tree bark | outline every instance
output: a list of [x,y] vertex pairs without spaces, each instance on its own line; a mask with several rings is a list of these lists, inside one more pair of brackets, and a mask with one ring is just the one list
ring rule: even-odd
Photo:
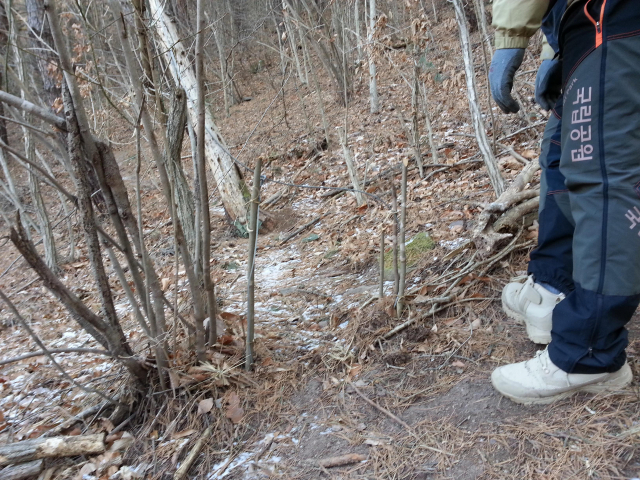
[[487,168],[492,187],[498,197],[505,191],[504,180],[500,173],[488,139],[482,118],[477,97],[477,91],[475,83],[475,76],[468,29],[465,14],[460,0],[453,0],[458,25],[465,68],[468,98],[472,121],[480,150]]
[[354,189],[354,193],[358,206],[365,204],[366,202],[362,193],[362,188],[359,182],[356,169],[354,163],[352,153],[348,145],[346,130],[343,128],[339,128],[339,135],[348,172]]
[[187,119],[187,111],[186,95],[183,89],[176,89],[173,93],[167,123],[167,144],[165,159],[167,173],[173,187],[177,209],[177,216],[179,217],[183,232],[190,253],[195,259],[195,205],[194,196],[183,169],[181,158],[182,146]]
[[44,465],[43,460],[35,460],[35,461],[13,466],[9,466],[0,471],[0,480],[20,480],[38,476],[43,469]]
[[[205,24],[203,0],[197,0],[197,29],[195,54],[196,52],[196,102],[197,120],[196,127],[197,147],[196,158],[198,169],[200,203],[201,207],[203,240],[202,245],[202,269],[204,293],[207,300],[207,313],[209,317],[210,338],[217,339],[216,320],[214,316],[216,309],[210,266],[211,231],[207,179],[205,169],[207,114],[205,106],[204,61],[204,32]],[[202,362],[206,360],[205,344],[204,315],[200,318],[196,315],[196,351],[198,360]]]
[[[56,68],[58,63],[56,56],[48,47],[53,47],[54,43],[50,27],[43,12],[44,10],[44,4],[43,0],[26,0],[27,16],[27,22],[30,28],[29,35],[36,65],[41,79],[47,105],[50,109],[56,99],[61,96],[61,90],[55,75]],[[38,37],[32,33],[37,32]]]
[[[245,224],[247,219],[247,215],[243,193],[244,183],[210,113],[206,110],[205,117],[205,155],[215,180],[226,211],[232,221]],[[187,51],[179,37],[174,23],[165,10],[163,4],[160,0],[149,0],[151,16],[155,19],[154,23],[164,57],[169,65],[175,82],[185,89],[191,122],[197,123],[197,85],[195,73],[189,62]]]
[[54,126],[60,130],[66,133],[66,123],[65,119],[55,114],[50,112],[43,108],[28,101],[10,94],[4,91],[0,90],[0,101],[5,103],[25,112],[29,113]]
[[45,458],[51,458],[84,455],[93,455],[102,453],[105,449],[104,438],[104,434],[93,434],[95,435],[73,436],[64,436],[48,438],[41,438],[31,439],[2,446],[0,446],[0,466],[22,463]]
[[374,38],[376,10],[376,0],[369,0],[369,19],[368,50],[369,76],[370,106],[370,113],[379,113],[379,101],[377,87],[377,72],[375,62],[373,57],[374,49]]

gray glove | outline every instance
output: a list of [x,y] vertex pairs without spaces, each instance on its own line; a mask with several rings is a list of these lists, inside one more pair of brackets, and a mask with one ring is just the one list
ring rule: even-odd
[[561,94],[562,74],[562,67],[560,61],[551,59],[543,60],[537,74],[535,85],[535,97],[536,101],[543,109],[548,111],[553,109],[557,100]]
[[512,98],[511,93],[515,73],[520,66],[524,57],[525,49],[515,48],[511,49],[500,49],[496,50],[493,56],[490,68],[489,78],[492,95],[497,104],[504,113],[515,113],[519,111],[520,107],[516,101]]

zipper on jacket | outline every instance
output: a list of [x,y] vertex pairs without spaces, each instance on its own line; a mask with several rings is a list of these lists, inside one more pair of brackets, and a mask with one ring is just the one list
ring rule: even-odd
[[591,0],[588,0],[584,6],[584,12],[587,17],[594,25],[596,30],[595,43],[595,49],[601,46],[603,42],[603,28],[604,13],[607,1],[608,0],[604,0],[600,9],[600,16],[599,20],[595,20],[588,12],[588,6],[591,2]]

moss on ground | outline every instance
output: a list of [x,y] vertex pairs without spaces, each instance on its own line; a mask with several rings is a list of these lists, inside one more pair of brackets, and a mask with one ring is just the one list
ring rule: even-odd
[[[406,260],[408,269],[415,266],[425,253],[435,248],[436,243],[430,236],[423,232],[417,234],[406,243],[405,250]],[[391,249],[385,253],[384,260],[385,274],[385,278],[390,279],[392,278],[392,272],[393,250]]]

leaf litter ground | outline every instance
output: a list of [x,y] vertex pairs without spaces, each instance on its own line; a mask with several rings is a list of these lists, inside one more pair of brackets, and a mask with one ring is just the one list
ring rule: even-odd
[[[637,381],[624,391],[596,397],[582,395],[545,407],[522,407],[498,396],[488,379],[495,366],[531,357],[538,348],[501,312],[499,298],[504,283],[523,272],[537,232],[531,228],[488,264],[478,265],[469,241],[474,218],[492,195],[487,176],[476,159],[460,72],[458,45],[449,19],[433,29],[442,40],[432,55],[443,82],[430,80],[433,103],[430,107],[442,167],[427,167],[428,179],[421,179],[414,168],[409,174],[408,239],[420,234],[433,240],[408,273],[409,316],[417,321],[386,341],[381,337],[408,318],[394,318],[390,297],[392,282],[385,282],[386,300],[377,300],[379,232],[384,227],[389,250],[391,234],[390,210],[370,197],[367,208],[358,207],[350,194],[328,195],[326,190],[299,189],[267,181],[261,199],[276,199],[263,207],[270,230],[259,235],[256,265],[256,368],[251,374],[242,371],[247,241],[232,235],[220,207],[214,208],[213,268],[221,304],[221,345],[209,352],[210,363],[196,368],[191,358],[174,357],[170,392],[152,391],[136,413],[129,412],[117,433],[98,410],[81,422],[66,421],[101,401],[62,381],[45,357],[34,357],[0,367],[0,443],[10,442],[59,431],[66,434],[102,431],[110,433],[108,453],[100,457],[49,461],[47,466],[56,478],[169,478],[208,425],[213,432],[189,474],[189,478],[230,479],[392,478],[415,479],[632,478],[640,472]],[[323,151],[320,130],[306,131],[304,114],[319,127],[314,109],[291,105],[274,105],[250,137],[249,133],[275,96],[258,75],[242,79],[253,92],[253,101],[233,107],[230,120],[220,122],[223,133],[240,161],[263,156],[267,177],[302,185],[349,186],[346,168],[335,137]],[[390,52],[388,64],[380,66],[381,114],[367,114],[366,78],[360,71],[349,113],[349,140],[361,176],[374,180],[366,190],[389,204],[389,177],[381,174],[411,155],[396,109],[409,109],[410,90],[398,80],[395,65],[407,64],[401,52]],[[6,244],[0,266],[3,272],[0,283],[50,348],[96,348],[90,338],[78,329]],[[145,230],[169,300],[188,313],[188,293],[183,272],[175,283],[171,232],[152,170],[147,171],[143,183],[147,220]],[[113,393],[124,391],[126,379],[117,364],[87,354],[65,353],[55,355],[77,381]],[[501,118],[503,141],[525,158],[536,157],[544,115],[529,103],[526,116]],[[63,277],[94,309],[99,308],[81,246],[76,262],[62,265]],[[0,339],[4,360],[36,348],[3,309]],[[147,344],[137,332],[123,293],[115,286],[118,311],[139,354],[151,356]],[[319,466],[319,459],[358,454],[365,460],[332,468]],[[631,324],[629,356],[633,371],[638,372],[638,329],[636,319]],[[501,156],[500,163],[505,178],[513,178],[522,166],[512,155]],[[435,313],[429,299],[447,292],[456,299]],[[327,101],[330,124],[341,125],[345,110]],[[117,153],[125,171],[132,169],[132,151],[125,146]],[[282,245],[288,233],[321,215],[321,220]],[[315,106],[313,91],[300,87],[308,106]],[[180,327],[174,340],[180,345],[186,340]],[[484,77],[478,76],[479,90],[485,92]]]

